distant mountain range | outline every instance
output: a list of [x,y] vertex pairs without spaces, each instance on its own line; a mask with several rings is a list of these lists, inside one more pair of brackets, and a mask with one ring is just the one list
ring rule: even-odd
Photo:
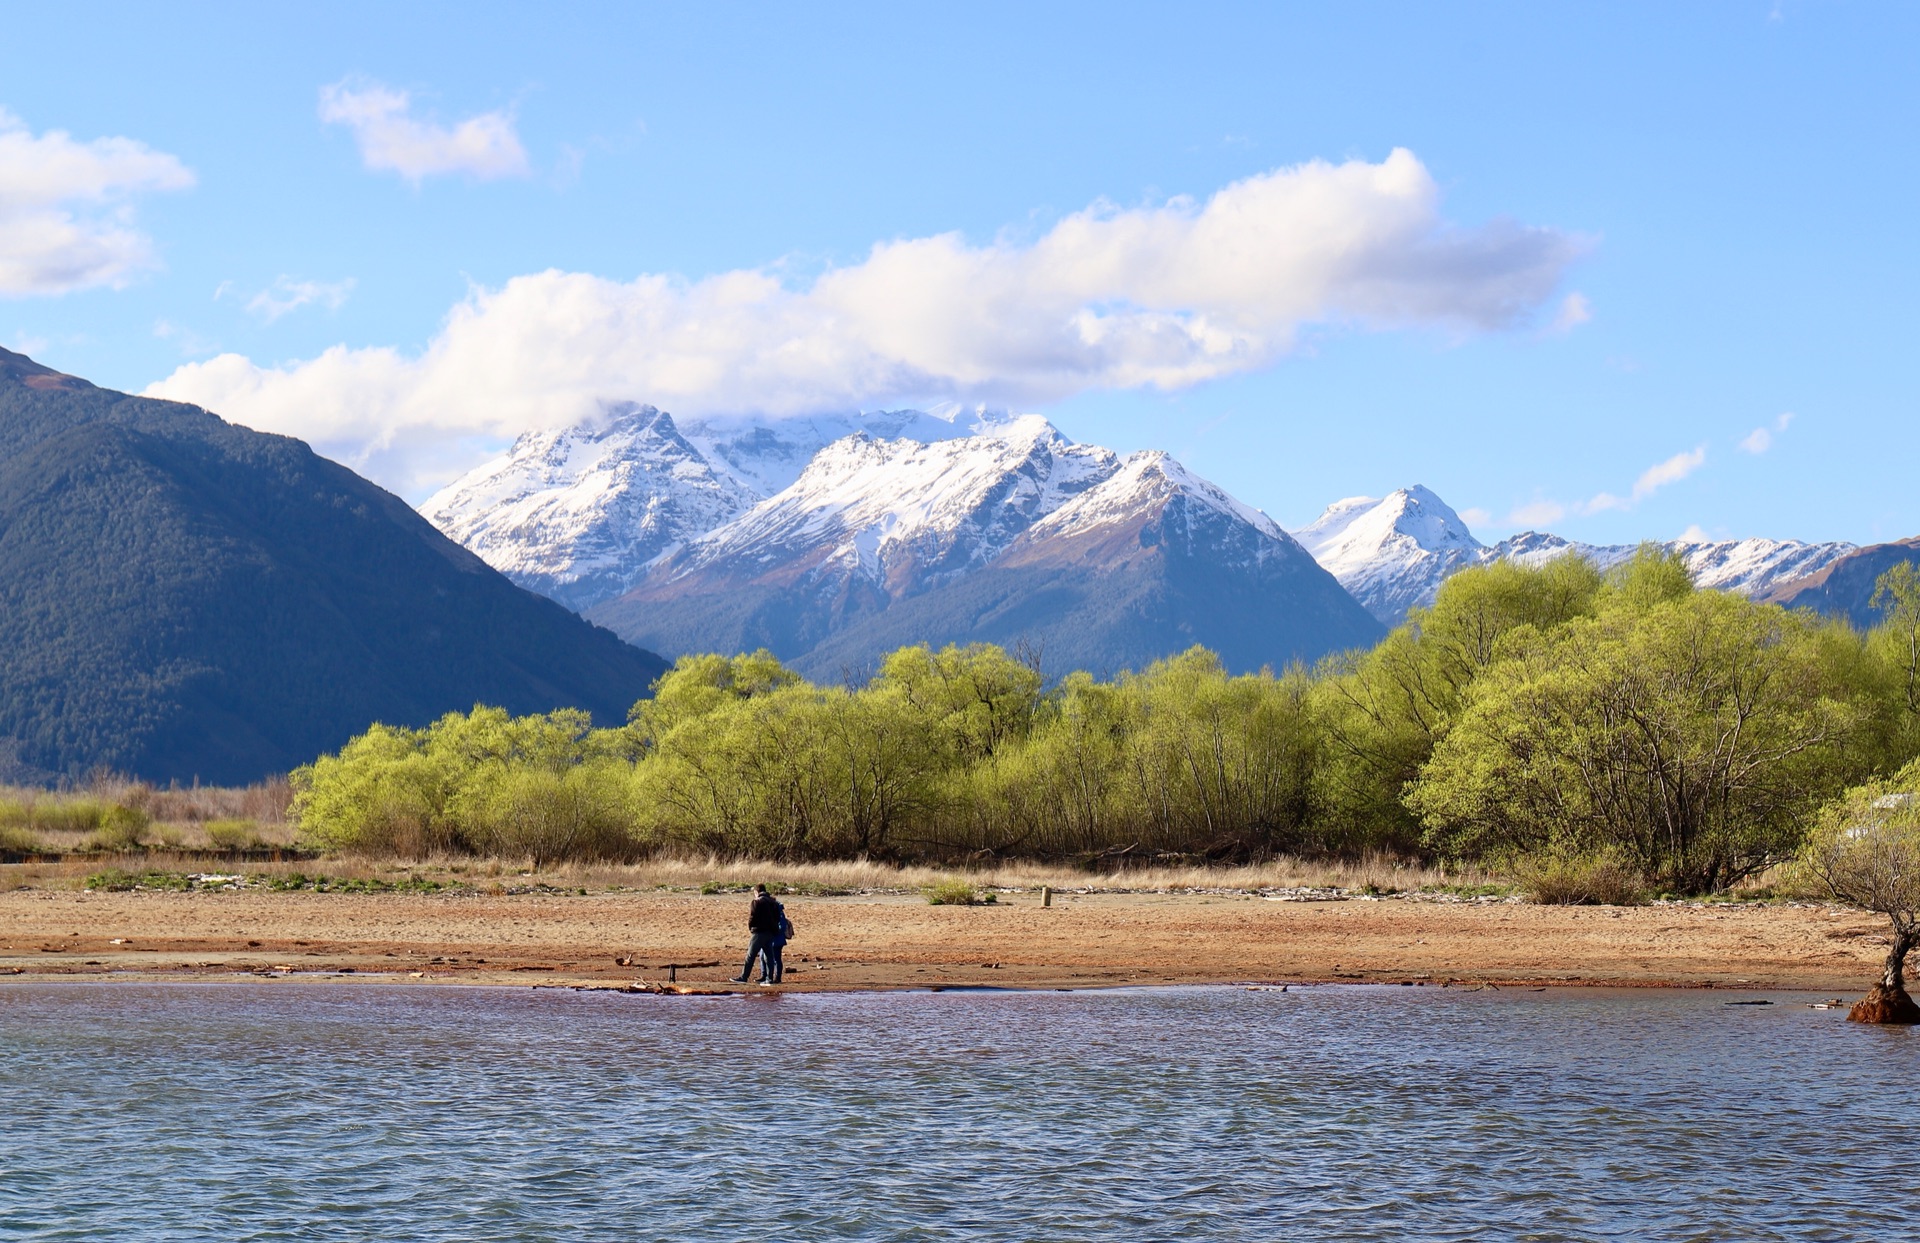
[[883,439],[905,437],[924,442],[968,436],[984,414],[951,408],[944,417],[911,411],[765,421],[716,419],[681,423],[651,406],[621,404],[584,425],[523,435],[507,454],[476,469],[426,501],[420,509],[438,528],[520,583],[581,611],[630,589],[649,560],[719,527],[796,481],[818,452],[832,442],[856,433]]
[[[1379,499],[1360,497],[1335,502],[1314,523],[1293,533],[1378,620],[1395,625],[1411,607],[1429,605],[1445,579],[1462,568],[1502,560],[1534,564],[1575,551],[1606,569],[1633,556],[1639,545],[1593,545],[1566,540],[1556,535],[1527,531],[1490,546],[1478,542],[1456,512],[1430,490],[1414,485]],[[1697,585],[1759,596],[1822,570],[1855,551],[1853,544],[1752,538],[1739,540],[1656,540],[1657,546],[1682,556]]]
[[1030,647],[1053,670],[1135,668],[1199,642],[1239,669],[1281,664],[1375,641],[1384,630],[1278,524],[1157,452],[1127,457],[1069,441],[1042,418],[973,408],[792,421],[675,421],[653,408],[626,406],[583,428],[524,436],[509,451],[427,501],[423,512],[518,580],[566,599],[631,641],[669,653],[766,647],[814,676],[856,675],[891,648],[914,642],[990,641]]
[[[681,423],[653,407],[622,405],[577,428],[524,435],[508,452],[440,492],[421,508],[435,523],[522,584],[554,596],[634,642],[668,653],[767,647],[816,677],[858,672],[901,643],[985,640],[1038,647],[1050,669],[1137,667],[1196,642],[1218,649],[1234,668],[1257,668],[1371,643],[1460,569],[1506,559],[1532,564],[1575,551],[1607,568],[1632,556],[1638,545],[1588,545],[1531,530],[1487,546],[1441,498],[1422,486],[1341,501],[1292,534],[1162,454],[1119,455],[1068,440],[1044,419],[975,407],[788,420],[691,420]],[[1860,552],[1852,544],[1747,539],[1665,541],[1704,586],[1769,597]]]
[[[1069,440],[1043,418],[973,407],[782,420],[675,418],[652,407],[624,404],[577,428],[535,433],[429,500],[421,513],[298,441],[239,428],[197,407],[118,394],[0,349],[0,781],[58,780],[102,767],[156,780],[243,782],[305,762],[379,721],[410,726],[482,701],[522,713],[576,705],[611,723],[648,691],[672,654],[767,647],[816,679],[862,678],[885,652],[906,644],[988,641],[1032,651],[1049,672],[1134,670],[1197,643],[1244,671],[1370,645],[1460,569],[1504,558],[1535,562],[1576,550],[1607,566],[1634,552],[1531,532],[1485,546],[1438,496],[1421,487],[1339,502],[1295,534],[1158,451],[1125,456]],[[1702,584],[1872,621],[1873,580],[1897,560],[1920,561],[1920,539],[1870,547],[1756,539],[1670,542]]]
[[663,662],[509,580],[433,528],[404,502],[294,440],[236,427],[199,408],[112,392],[0,349],[0,780],[48,780],[105,768],[160,781],[246,782],[305,763],[378,721],[413,726],[484,701],[527,713],[574,705],[616,724],[665,667]]

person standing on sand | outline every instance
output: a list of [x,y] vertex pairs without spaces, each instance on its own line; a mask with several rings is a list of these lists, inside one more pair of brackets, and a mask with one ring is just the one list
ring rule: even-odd
[[769,893],[765,884],[758,884],[755,890],[748,917],[749,945],[741,974],[729,982],[746,983],[752,975],[756,959],[762,962],[761,984],[778,983],[780,956],[775,943],[779,939],[784,913],[780,903]]
[[764,960],[770,965],[771,984],[783,983],[784,973],[783,955],[785,946],[792,937],[793,927],[786,915],[783,907],[776,903],[779,913],[777,929]]

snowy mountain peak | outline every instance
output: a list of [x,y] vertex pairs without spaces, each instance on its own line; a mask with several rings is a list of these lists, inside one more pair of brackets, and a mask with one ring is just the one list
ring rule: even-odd
[[727,473],[761,497],[773,495],[795,482],[820,450],[850,435],[864,434],[877,439],[907,439],[924,443],[968,437],[991,421],[1005,421],[1005,412],[951,405],[938,414],[909,409],[768,419],[755,416],[711,416],[681,421],[687,439],[718,469]]
[[1022,416],[960,438],[924,442],[908,438],[882,439],[862,430],[823,447],[790,486],[699,539],[652,571],[655,580],[702,576],[753,578],[770,573],[791,577],[824,572],[853,575],[883,586],[891,594],[912,591],[988,562],[1037,519],[1110,476],[1119,463],[1107,449],[1073,444],[1040,416]]
[[1082,535],[1101,527],[1134,522],[1145,514],[1162,512],[1173,501],[1184,503],[1190,517],[1198,513],[1210,513],[1245,525],[1267,539],[1291,546],[1295,541],[1264,513],[1241,502],[1162,451],[1153,450],[1131,454],[1108,478],[1035,523],[1027,537],[1030,542],[1050,537]]
[[1409,607],[1429,603],[1445,577],[1482,559],[1484,548],[1453,509],[1425,486],[1416,485],[1395,491],[1381,500],[1359,496],[1334,503],[1314,523],[1293,533],[1312,555],[1380,620],[1391,625],[1403,617]]
[[622,404],[574,427],[526,432],[502,456],[480,466],[428,499],[420,509],[437,527],[522,585],[579,608],[627,589],[644,561],[727,520],[757,501],[757,495],[729,473],[718,471],[680,432],[670,415],[650,406]]
[[1314,523],[1293,533],[1329,569],[1335,568],[1330,562],[1344,563],[1373,557],[1386,548],[1441,553],[1460,550],[1478,550],[1482,546],[1456,512],[1433,492],[1420,484],[1397,490],[1382,499],[1355,496],[1332,504]]
[[[749,416],[710,416],[680,420],[650,405],[619,403],[572,427],[531,431],[517,439],[507,452],[456,481],[421,505],[422,512],[443,531],[519,583],[581,610],[630,589],[650,563],[724,525],[797,483],[818,462],[810,492],[841,496],[875,483],[858,463],[869,459],[883,474],[897,457],[911,471],[942,460],[956,488],[988,458],[1029,452],[1034,445],[1058,442],[1064,460],[1075,463],[1105,452],[1070,446],[1043,417],[950,402],[932,413],[909,409],[771,419]],[[914,447],[977,442],[975,449],[915,456]],[[895,450],[828,449],[850,440],[903,446]],[[855,475],[837,484],[821,482],[846,469]]]
[[[1504,560],[1536,566],[1557,557],[1578,552],[1605,570],[1630,558],[1639,545],[1588,545],[1532,530],[1511,537],[1490,548],[1480,544],[1457,513],[1429,489],[1417,485],[1396,491],[1382,500],[1360,497],[1338,501],[1296,536],[1375,617],[1389,625],[1398,624],[1410,608],[1430,605],[1444,580],[1464,568]],[[1852,549],[1852,545],[1759,539],[1713,541],[1676,539],[1656,546],[1681,555],[1698,586],[1754,594],[1794,577],[1816,571]]]

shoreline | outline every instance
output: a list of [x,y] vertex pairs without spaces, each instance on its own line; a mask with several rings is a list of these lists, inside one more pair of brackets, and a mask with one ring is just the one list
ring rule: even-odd
[[729,983],[744,954],[745,901],[737,895],[631,891],[593,894],[364,894],[260,891],[114,892],[18,889],[0,893],[0,982],[239,980],[266,977],[330,982],[618,988],[646,983],[745,993],[1367,983],[1443,987],[1661,987],[1863,992],[1877,977],[1886,937],[1884,919],[1842,907],[1768,904],[1630,907],[1547,907],[1499,902],[1440,902],[1401,897],[1306,903],[1220,893],[1059,894],[1050,908],[1030,894],[976,907],[931,906],[916,895],[883,894],[786,899],[797,928],[784,984],[771,988]]

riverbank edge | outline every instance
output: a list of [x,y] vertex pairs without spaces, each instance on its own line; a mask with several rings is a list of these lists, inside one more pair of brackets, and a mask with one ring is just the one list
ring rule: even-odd
[[[878,895],[794,901],[799,930],[780,992],[1378,984],[1414,987],[1632,987],[1860,991],[1877,978],[1886,925],[1864,912],[1817,906],[1557,907],[1386,899],[1333,903],[1261,901],[1249,895],[1062,895],[1050,909],[1036,902],[949,908]],[[525,895],[476,899],[433,895],[222,892],[122,893],[16,890],[0,894],[0,982],[278,980],[729,992],[763,991],[731,983],[744,949],[744,907],[736,896],[680,894]]]

